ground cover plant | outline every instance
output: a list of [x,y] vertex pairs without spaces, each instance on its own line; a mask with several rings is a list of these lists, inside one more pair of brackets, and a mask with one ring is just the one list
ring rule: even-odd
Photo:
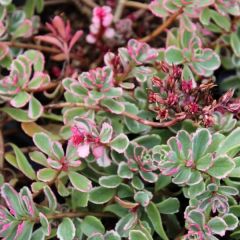
[[0,0],[0,178],[0,238],[7,240],[40,240],[49,239],[72,240],[195,240],[240,239],[240,119],[240,0],[162,0],[143,1],[113,0]]

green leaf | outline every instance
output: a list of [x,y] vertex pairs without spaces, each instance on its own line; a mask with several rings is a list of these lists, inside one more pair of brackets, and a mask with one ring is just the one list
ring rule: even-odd
[[102,187],[95,187],[95,189],[94,187],[90,193],[89,200],[89,201],[96,204],[102,204],[107,202],[113,198],[116,192],[115,189],[106,188]]
[[240,178],[240,157],[237,157],[232,160],[234,161],[236,166],[235,167],[231,173],[230,172],[229,177],[231,177]]
[[237,57],[240,57],[240,37],[237,32],[232,32],[230,36],[230,43],[232,48],[234,52]]
[[108,231],[105,235],[105,240],[121,240],[121,238],[118,233],[112,230],[110,231]]
[[138,230],[131,230],[129,234],[129,240],[148,240],[147,236],[142,231]]
[[238,127],[227,136],[219,145],[217,151],[216,151],[218,156],[229,152],[230,151],[240,146],[240,127]]
[[35,119],[39,118],[42,114],[43,112],[43,108],[40,102],[36,98],[32,96],[29,102],[29,107],[28,114],[30,118]]
[[181,49],[178,48],[173,46],[168,47],[165,53],[165,59],[167,63],[171,65],[174,64],[178,65],[179,64],[183,63],[184,60]]
[[81,225],[82,232],[87,236],[91,236],[94,233],[99,233],[103,234],[105,231],[105,229],[103,225],[99,219],[93,216],[89,216],[85,217]]
[[38,13],[41,13],[43,11],[44,7],[44,0],[35,0],[35,6]]
[[211,17],[211,13],[209,8],[205,8],[201,11],[200,18],[200,22],[204,25],[208,25],[210,21]]
[[129,168],[127,164],[128,163],[122,162],[121,161],[118,167],[118,172],[117,170],[118,176],[120,176],[122,178],[131,179],[133,177],[133,173]]
[[76,172],[70,171],[68,174],[68,176],[70,180],[70,181],[74,187],[75,188],[81,192],[89,192],[92,188],[92,184],[90,180],[84,176]]
[[231,26],[231,23],[229,17],[227,15],[225,16],[221,14],[220,15],[217,11],[211,10],[209,11],[211,11],[210,16],[211,14],[211,17],[218,26],[227,31],[229,31]]
[[39,151],[35,151],[30,153],[29,154],[29,158],[30,156],[31,160],[41,165],[45,166],[49,165],[47,164],[47,160],[46,156],[41,152]]
[[40,212],[39,215],[40,222],[42,226],[42,230],[44,233],[44,235],[49,236],[51,232],[51,226],[47,218],[44,214]]
[[162,189],[164,188],[171,183],[171,177],[169,176],[160,175],[158,178],[157,182],[155,184],[155,192],[157,192]]
[[[33,63],[34,71],[37,72],[43,72],[44,68],[44,55],[39,51],[31,49],[32,50],[28,50],[24,52],[24,55]],[[41,0],[38,2],[43,1]]]
[[147,206],[146,210],[148,217],[150,220],[155,230],[158,234],[163,240],[168,240],[168,238],[164,230],[162,223],[161,217],[156,205],[152,202],[149,202],[151,203]]
[[136,79],[138,81],[142,83],[147,81],[151,79],[153,76],[156,70],[150,67],[140,66],[138,66],[133,69],[131,73],[132,73],[132,74]]
[[203,156],[206,151],[208,147],[211,142],[211,136],[210,132],[206,129],[199,129],[193,136],[192,143],[193,141],[193,160],[195,160],[195,161],[199,159]]
[[33,15],[34,14],[35,0],[27,0],[24,7],[24,12],[25,10],[26,16],[27,18],[31,18]]
[[178,212],[179,211],[180,203],[178,199],[177,198],[173,198],[171,197],[169,198],[168,198],[157,204],[156,205],[160,213],[165,214],[173,214]]
[[135,202],[139,203],[144,207],[146,207],[149,203],[152,198],[152,194],[150,192],[144,191],[138,191],[140,192],[136,192],[134,196],[134,198]]
[[45,153],[49,156],[51,156],[52,152],[51,145],[52,143],[48,135],[44,133],[36,133],[35,135],[34,133],[33,139],[34,143],[41,151]]
[[234,169],[235,165],[234,161],[230,158],[227,156],[220,156],[215,159],[214,160],[213,165],[207,170],[208,174],[209,174],[214,177],[220,179],[227,177],[231,172]]
[[224,220],[228,227],[228,230],[234,230],[238,225],[239,221],[237,217],[233,214],[229,213],[230,214],[225,214],[223,217]]
[[99,137],[100,137],[101,142],[104,143],[109,143],[112,137],[113,131],[113,130],[111,125],[107,123],[103,123],[102,126]]
[[81,192],[77,190],[73,189],[71,196],[71,200],[72,208],[75,209],[79,207],[86,207],[88,206],[89,194],[90,193],[82,192]]
[[103,176],[99,178],[99,184],[104,187],[109,188],[115,188],[119,186],[121,184],[122,180],[118,175],[111,175],[109,176]]
[[101,102],[101,104],[104,108],[105,107],[111,112],[117,114],[122,114],[120,113],[124,112],[125,109],[123,104],[113,99],[107,98],[105,100],[104,98]]
[[57,207],[57,202],[56,198],[54,194],[49,186],[45,186],[43,189],[44,193],[47,198],[48,202],[48,206],[51,211],[55,211]]
[[14,39],[21,37],[26,37],[31,33],[32,27],[32,23],[29,19],[25,19],[12,34]]
[[49,182],[53,180],[56,176],[57,175],[57,171],[55,169],[47,168],[44,168],[40,169],[37,173],[37,178],[42,181],[45,182]]
[[215,217],[209,220],[208,225],[213,233],[223,236],[225,235],[225,232],[227,228],[227,225],[223,219],[219,217]]
[[25,156],[19,148],[14,144],[10,144],[13,149],[16,156],[16,159],[19,170],[21,170],[24,175],[33,180],[36,179],[36,174],[32,167]]
[[188,214],[188,216],[193,222],[194,223],[195,223],[201,227],[204,227],[205,223],[205,219],[204,212],[203,214],[200,210],[196,210],[195,209],[191,210]]
[[27,92],[21,92],[19,93],[10,101],[11,105],[17,108],[20,108],[26,105],[31,97]]
[[5,108],[1,108],[2,111],[6,113],[15,120],[21,122],[32,122],[33,120],[29,118],[27,112],[21,109],[17,109],[8,107],[3,107]]
[[127,148],[129,143],[128,137],[124,134],[122,134],[124,133],[120,134],[116,137],[110,142],[110,147],[115,150],[115,151],[119,153],[123,153]]
[[71,219],[69,218],[64,218],[60,225],[58,226],[57,233],[57,237],[61,240],[73,240],[75,235],[76,229]]

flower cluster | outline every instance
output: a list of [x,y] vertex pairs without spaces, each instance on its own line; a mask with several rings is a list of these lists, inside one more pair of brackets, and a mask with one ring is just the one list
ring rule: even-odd
[[104,7],[95,7],[93,11],[92,24],[91,22],[90,29],[90,33],[88,34],[86,39],[88,43],[94,44],[98,42],[98,41],[102,41],[103,38],[109,39],[113,38],[115,33],[114,29],[110,27],[112,23],[113,17],[111,8],[107,6],[102,6]]
[[210,90],[215,86],[213,82],[207,80],[198,85],[191,79],[187,80],[182,79],[182,67],[174,66],[171,67],[160,62],[159,66],[162,71],[167,75],[162,79],[156,76],[152,78],[153,88],[149,90],[148,98],[150,105],[150,109],[156,112],[157,118],[161,121],[178,118],[181,119],[190,119],[206,126],[212,126],[214,123],[214,114],[217,112],[227,112],[237,113],[240,108],[238,101],[233,99],[233,91],[228,92],[217,101],[213,97]]
[[[77,150],[79,157],[84,158],[88,157],[90,153],[90,147],[94,157],[99,165],[105,167],[110,165],[111,161],[108,155],[109,147],[120,153],[124,152],[128,145],[128,138],[123,134],[119,135],[113,139],[113,129],[111,125],[105,122],[102,125],[102,126],[99,132],[95,123],[89,120],[81,119],[77,119],[75,124],[72,128],[72,135],[70,140],[74,146]],[[117,146],[119,141],[121,141],[121,145],[120,148]]]

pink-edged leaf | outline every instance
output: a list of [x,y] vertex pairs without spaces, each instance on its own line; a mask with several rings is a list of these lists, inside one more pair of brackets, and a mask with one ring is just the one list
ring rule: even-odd
[[48,158],[47,161],[48,165],[52,168],[59,170],[62,168],[62,164],[58,161],[54,160],[50,158]]
[[32,21],[28,19],[25,19],[13,34],[13,37],[16,38],[22,37],[27,38],[31,36],[32,32]]
[[107,167],[111,165],[111,160],[108,155],[106,149],[103,149],[103,151],[102,155],[98,158],[96,160],[97,164],[101,167]]
[[38,36],[36,36],[35,39],[51,44],[56,46],[61,49],[63,48],[63,46],[61,42],[61,40],[60,42],[57,38],[47,35],[44,36],[42,35]]
[[56,158],[56,159],[61,160],[64,156],[64,151],[62,145],[58,142],[52,142],[51,149],[52,147],[52,152]]
[[43,111],[43,107],[39,101],[39,100],[32,96],[29,102],[29,106],[28,115],[31,119],[36,119],[40,117],[42,115]]
[[154,15],[158,17],[163,18],[167,17],[169,13],[164,9],[162,4],[161,2],[157,0],[153,0],[153,2],[152,0],[149,6],[149,9]]
[[24,209],[22,205],[22,203],[17,192],[16,191],[10,184],[6,183],[2,186],[1,190],[1,194],[7,205],[9,209],[11,214],[15,216],[22,216],[26,213],[24,213]]
[[109,143],[112,138],[113,130],[112,126],[108,123],[104,122],[102,125],[102,126],[99,137],[100,137],[100,141],[103,143]]
[[30,221],[24,221],[22,222],[18,225],[16,234],[14,240],[26,240],[30,239],[32,235],[33,227],[34,223]]
[[80,38],[83,34],[83,31],[80,30],[76,32],[72,38],[69,44],[69,52],[75,44]]
[[65,53],[61,53],[51,56],[51,59],[58,62],[58,61],[62,61],[66,60],[67,57]]
[[82,192],[89,192],[92,188],[92,184],[90,180],[84,176],[76,172],[70,171],[68,174],[68,176],[74,188]]
[[80,166],[82,162],[80,160],[77,160],[73,161],[69,161],[68,164],[69,167],[76,168]]
[[51,225],[48,220],[46,216],[42,213],[39,213],[39,216],[40,222],[42,226],[43,231],[46,236],[49,236],[51,233]]
[[133,209],[139,206],[139,203],[134,203],[124,200],[120,199],[119,197],[115,196],[114,198],[117,203],[124,208],[129,209]]
[[61,37],[65,40],[67,40],[68,35],[67,37],[65,29],[65,24],[62,18],[58,16],[55,16],[52,22],[52,23],[54,27],[58,32]]
[[31,95],[26,92],[21,92],[17,94],[10,102],[10,103],[13,107],[20,108],[25,106],[29,101],[31,97]]

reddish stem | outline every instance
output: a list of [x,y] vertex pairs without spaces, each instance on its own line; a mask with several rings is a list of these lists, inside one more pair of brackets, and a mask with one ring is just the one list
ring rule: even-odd
[[147,42],[151,41],[152,40],[156,37],[166,29],[175,21],[177,17],[183,13],[183,8],[181,8],[171,16],[157,28],[151,33],[148,35],[140,39],[140,41]]
[[[173,119],[167,122],[155,122],[144,119],[138,116],[128,112],[126,112],[125,111],[120,114],[119,115],[127,117],[136,121],[142,124],[153,127],[159,128],[163,128],[172,126],[176,124],[176,123],[185,119],[185,116]],[[89,105],[82,103],[69,103],[68,102],[64,103],[50,104],[45,106],[45,109],[57,109],[67,107],[79,107],[93,110],[98,111],[103,111],[112,113],[109,109],[96,105]]]

